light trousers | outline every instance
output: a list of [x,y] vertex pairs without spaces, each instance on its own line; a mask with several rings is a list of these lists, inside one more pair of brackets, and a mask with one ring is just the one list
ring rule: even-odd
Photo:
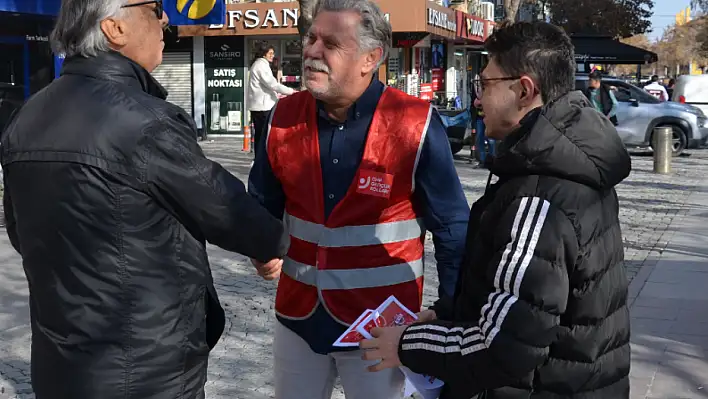
[[362,360],[362,351],[335,352],[328,355],[323,355],[313,352],[309,346],[302,338],[280,323],[276,322],[274,342],[275,399],[331,399],[336,377],[339,376],[347,399],[402,399],[405,379],[401,371],[396,368],[373,373],[366,368],[376,362]]

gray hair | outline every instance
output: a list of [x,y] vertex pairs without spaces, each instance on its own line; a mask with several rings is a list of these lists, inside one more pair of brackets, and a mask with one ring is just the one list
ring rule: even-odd
[[359,14],[361,18],[358,37],[360,50],[365,51],[369,51],[378,48],[382,48],[382,57],[379,61],[377,67],[381,65],[387,58],[391,47],[392,37],[392,29],[390,24],[386,19],[377,4],[369,0],[319,0],[313,16],[313,20],[322,11],[332,11],[336,12],[347,11],[353,11]]
[[116,17],[120,15],[122,6],[126,5],[128,0],[63,0],[59,14],[53,31],[51,35],[52,48],[56,54],[63,54],[67,57],[78,55],[86,57],[96,56],[100,52],[110,51],[107,39],[102,32],[100,24],[102,20],[111,17]]

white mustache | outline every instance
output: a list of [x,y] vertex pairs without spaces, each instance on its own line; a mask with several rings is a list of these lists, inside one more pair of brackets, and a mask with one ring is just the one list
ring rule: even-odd
[[322,61],[317,59],[306,59],[304,63],[304,67],[312,69],[314,71],[323,72],[329,74],[330,70],[328,66]]

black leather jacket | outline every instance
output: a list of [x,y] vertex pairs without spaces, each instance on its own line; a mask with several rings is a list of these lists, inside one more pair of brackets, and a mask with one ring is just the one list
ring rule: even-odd
[[285,255],[289,243],[283,225],[247,194],[242,183],[218,164],[206,159],[196,141],[196,128],[190,117],[180,108],[165,101],[166,92],[143,68],[113,51],[91,58],[67,58],[61,77],[30,99],[2,135],[2,162],[5,184],[5,212],[11,243],[22,256],[24,269],[29,281],[32,331],[32,384],[38,399],[187,398],[203,397],[208,355],[224,329],[224,314],[215,292],[205,246],[206,242],[264,261]]

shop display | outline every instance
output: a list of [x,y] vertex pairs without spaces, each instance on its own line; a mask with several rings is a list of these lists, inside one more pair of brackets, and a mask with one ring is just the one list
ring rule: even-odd
[[228,102],[227,105],[227,117],[228,121],[226,130],[229,132],[240,132],[242,129],[242,103],[238,102]]
[[219,100],[219,93],[214,93],[212,97],[211,106],[211,125],[210,129],[213,131],[220,131],[220,108],[221,104]]
[[245,93],[244,88],[245,84],[244,73],[245,68],[244,43],[240,38],[232,37],[210,37],[205,42],[205,52],[204,65],[206,82],[206,100],[210,101],[207,125],[211,133],[242,133],[243,125],[242,103]]
[[300,57],[302,53],[302,47],[300,39],[297,39],[284,41],[284,56],[287,57],[291,56],[296,57]]

